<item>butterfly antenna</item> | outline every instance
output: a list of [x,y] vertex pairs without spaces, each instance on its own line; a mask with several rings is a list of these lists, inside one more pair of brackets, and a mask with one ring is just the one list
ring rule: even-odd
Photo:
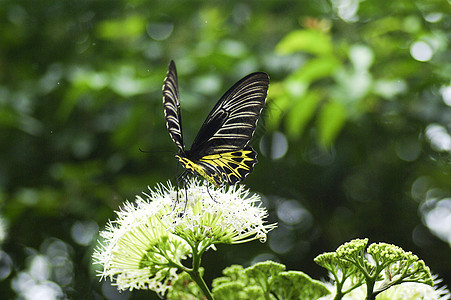
[[[176,202],[178,205],[179,197],[178,199],[179,191],[179,184],[183,179],[184,173],[186,172],[184,172],[178,176],[176,176],[176,187],[177,195]],[[176,175],[178,172],[179,168],[179,164],[177,164],[176,171]]]
[[188,201],[187,187],[187,183],[188,179],[186,177],[184,182],[185,196],[185,203],[182,218],[185,215]]
[[254,132],[250,143],[248,144],[255,144],[255,142],[260,140],[266,133],[268,131],[267,128],[267,121],[271,116],[273,113],[269,110],[274,109],[272,106],[268,106],[268,103],[265,103],[264,107],[258,120],[257,125]]
[[174,151],[168,150],[143,150],[140,148],[138,148],[140,152],[145,153],[163,153],[172,152]]

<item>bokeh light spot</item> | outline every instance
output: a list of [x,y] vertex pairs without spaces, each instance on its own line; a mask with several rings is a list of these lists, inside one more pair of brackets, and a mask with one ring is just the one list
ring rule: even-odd
[[174,26],[172,23],[149,23],[146,28],[147,30],[148,35],[155,40],[161,41],[167,39],[171,34],[173,30]]
[[0,251],[0,280],[2,280],[8,277],[10,274],[12,270],[13,264],[13,262],[11,258],[6,252],[2,251]]
[[443,13],[439,12],[432,12],[434,13],[429,13],[424,16],[424,18],[427,22],[432,23],[436,23],[442,20],[443,16]]
[[431,186],[431,179],[425,176],[421,176],[414,181],[411,188],[411,196],[417,201],[423,201],[428,190]]
[[422,213],[424,222],[426,226],[430,229],[432,233],[441,239],[446,242],[451,246],[451,198],[446,198],[439,200],[428,200],[420,209]]
[[358,20],[357,11],[358,13],[359,4],[360,0],[333,0],[332,2],[335,9],[339,17],[343,20],[347,22],[354,22]]
[[395,150],[397,155],[401,160],[408,161],[408,162],[415,161],[419,156],[421,152],[421,148],[419,143],[417,139],[413,138],[408,138],[404,139],[401,139],[397,140],[395,146]]
[[451,106],[451,86],[445,86],[440,89],[440,90],[443,100],[446,105]]
[[415,60],[423,62],[428,61],[432,58],[433,54],[433,50],[431,46],[428,44],[422,41],[418,41],[418,42],[413,43],[410,48],[410,51],[411,55]]
[[451,152],[451,137],[448,133],[447,131],[442,125],[433,123],[433,124],[428,125],[425,131],[426,132],[426,136],[430,143],[432,148],[437,151],[441,152],[448,151],[446,152]]
[[287,139],[283,133],[277,131],[270,135],[264,136],[261,141],[260,147],[262,154],[273,159],[279,159],[283,157],[287,153],[288,149],[288,143]]
[[294,246],[295,242],[294,238],[293,231],[283,227],[279,226],[277,232],[273,234],[269,237],[269,245],[272,251],[273,251],[279,254],[284,254],[290,252]]
[[74,240],[76,242],[80,245],[86,246],[90,244],[95,238],[98,232],[98,225],[93,221],[88,221],[84,222],[78,221],[73,224],[73,225],[71,229],[71,233],[72,237]]
[[313,219],[309,211],[304,208],[300,203],[294,200],[290,200],[286,201],[283,201],[278,205],[277,210],[277,214],[279,219],[283,222],[288,225],[297,225],[301,224],[303,230],[310,228],[312,224]]

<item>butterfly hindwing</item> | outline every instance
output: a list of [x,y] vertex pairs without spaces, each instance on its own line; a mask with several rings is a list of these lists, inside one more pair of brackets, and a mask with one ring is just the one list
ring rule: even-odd
[[164,81],[163,90],[163,102],[165,118],[166,122],[166,126],[169,132],[171,138],[177,146],[181,152],[184,152],[184,145],[183,141],[181,120],[180,107],[180,103],[178,87],[178,82],[176,69],[175,64],[172,60],[169,66],[169,69],[167,75]]
[[219,187],[225,182],[232,185],[243,180],[246,176],[252,172],[254,166],[257,162],[256,153],[250,146],[248,146],[241,150],[230,152],[226,152],[218,154],[207,155],[196,161],[191,160],[181,156],[177,156],[177,157],[184,167],[186,169],[196,172],[216,186]]
[[253,171],[253,166],[257,163],[256,152],[249,146],[244,149],[236,151],[209,155],[203,157],[199,160],[199,164],[204,167],[204,169],[212,168],[216,170],[216,173],[220,174],[220,182],[226,182],[232,185],[243,180],[245,177]]

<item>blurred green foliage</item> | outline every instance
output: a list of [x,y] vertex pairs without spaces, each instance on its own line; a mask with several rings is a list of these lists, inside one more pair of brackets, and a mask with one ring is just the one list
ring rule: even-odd
[[[272,77],[267,108],[252,143],[260,154],[255,170],[246,180],[248,187],[264,196],[271,211],[270,218],[280,223],[266,244],[254,243],[226,248],[208,254],[204,261],[207,281],[219,276],[223,267],[269,258],[278,259],[290,269],[301,270],[314,278],[327,275],[312,262],[315,256],[355,237],[397,244],[418,254],[435,273],[450,282],[450,207],[451,99],[450,2],[445,0],[355,1],[250,1],[246,2],[156,1],[51,1],[5,0],[0,2],[0,189],[1,217],[0,294],[10,298],[43,289],[71,299],[113,297],[108,282],[99,283],[90,261],[97,232],[125,199],[132,199],[149,185],[175,178],[177,171],[173,145],[165,128],[161,100],[161,87],[170,59],[177,63],[181,93],[184,134],[189,146],[206,115],[225,90],[246,74],[263,70]],[[133,292],[133,298],[148,297],[144,292]],[[142,153],[138,149],[169,152]]]

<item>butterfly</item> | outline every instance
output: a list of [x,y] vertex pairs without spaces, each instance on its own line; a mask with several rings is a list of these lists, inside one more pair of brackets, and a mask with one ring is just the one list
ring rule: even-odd
[[163,102],[166,125],[171,138],[178,148],[180,152],[175,156],[185,169],[184,173],[200,175],[218,188],[226,183],[232,185],[243,180],[249,174],[253,171],[254,166],[257,162],[257,154],[248,143],[255,131],[258,119],[265,103],[269,84],[269,77],[266,73],[258,72],[247,75],[236,83],[222,96],[208,115],[195,138],[190,150],[185,150],[182,133],[179,92],[177,74],[175,63],[171,61],[169,65],[168,72],[163,84]]

